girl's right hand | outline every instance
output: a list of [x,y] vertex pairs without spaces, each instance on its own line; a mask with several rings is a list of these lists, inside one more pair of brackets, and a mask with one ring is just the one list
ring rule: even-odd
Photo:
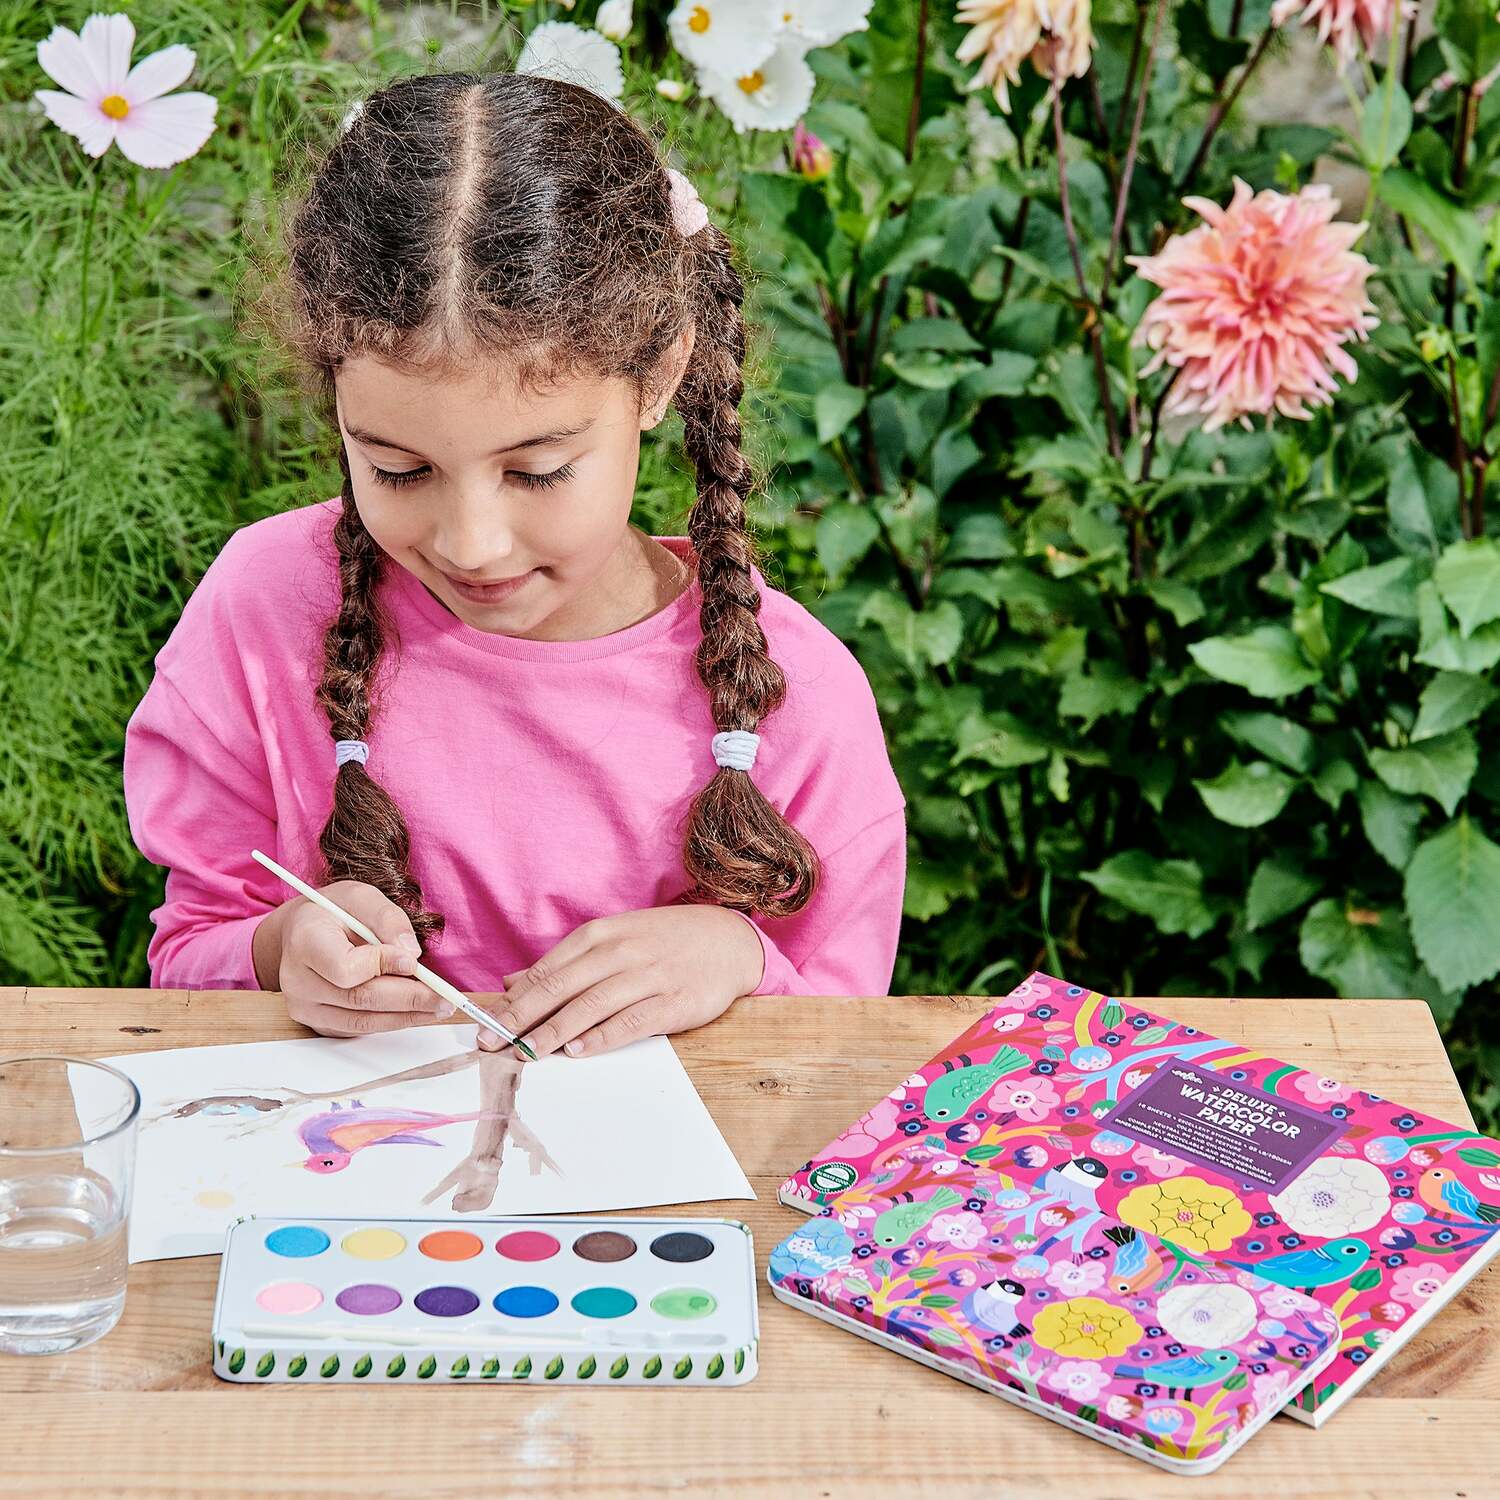
[[[256,970],[274,973],[292,1019],[325,1036],[348,1037],[398,1029],[428,1017],[452,1015],[454,1007],[412,976],[422,950],[406,914],[375,887],[362,882],[340,881],[322,887],[320,892],[371,928],[382,939],[379,945],[364,942],[315,904],[301,897],[284,904],[260,923],[255,933]],[[270,951],[279,937],[279,956]]]

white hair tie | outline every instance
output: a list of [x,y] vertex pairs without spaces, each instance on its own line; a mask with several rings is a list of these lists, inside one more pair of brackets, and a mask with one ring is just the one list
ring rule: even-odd
[[355,761],[362,765],[366,763],[369,753],[368,744],[361,740],[337,740],[335,744],[335,761],[336,769],[350,761]]
[[755,763],[760,737],[752,732],[737,730],[717,733],[712,738],[712,754],[719,767],[748,772]]
[[690,238],[706,227],[709,221],[707,210],[693,184],[679,171],[669,168],[667,172],[670,186],[672,212],[675,225],[684,238]]

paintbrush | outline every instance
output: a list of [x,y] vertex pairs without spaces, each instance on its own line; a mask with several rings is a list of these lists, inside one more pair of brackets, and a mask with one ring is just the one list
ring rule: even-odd
[[[530,1047],[491,1015],[475,1004],[453,985],[422,963],[416,962],[414,972],[416,977],[479,1025],[494,1032],[532,1061],[536,1061],[536,1055]],[[335,918],[349,930],[369,943],[379,945],[382,941],[369,927],[258,849],[252,849],[251,856],[293,889]]]

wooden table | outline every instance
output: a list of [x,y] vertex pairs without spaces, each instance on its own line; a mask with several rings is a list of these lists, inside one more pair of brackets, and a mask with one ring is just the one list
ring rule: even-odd
[[[66,1357],[0,1360],[0,1494],[59,1500],[402,1497],[699,1495],[1025,1497],[1275,1496],[1277,1500],[1500,1495],[1500,1267],[1480,1276],[1321,1432],[1278,1418],[1212,1477],[1181,1480],[781,1306],[761,1287],[762,1367],[752,1384],[723,1392],[451,1387],[446,1392],[238,1387],[216,1381],[205,1359],[217,1258],[136,1265],[121,1325],[102,1342]],[[988,1006],[979,998],[915,997],[858,1000],[754,999],[710,1027],[677,1039],[678,1052],[757,1191],[759,1202],[695,1205],[692,1212],[733,1214],[752,1223],[760,1261],[798,1219],[775,1201],[779,1180]],[[1414,1001],[1172,999],[1144,1005],[1459,1123],[1472,1124],[1425,1003]],[[0,989],[0,1052],[59,1049],[79,1056],[296,1036],[275,994]]]

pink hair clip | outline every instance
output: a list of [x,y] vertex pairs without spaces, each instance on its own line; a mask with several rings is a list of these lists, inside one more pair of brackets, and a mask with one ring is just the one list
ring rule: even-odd
[[683,174],[674,169],[668,168],[672,212],[675,225],[684,238],[690,238],[708,225],[708,213],[696,189]]

